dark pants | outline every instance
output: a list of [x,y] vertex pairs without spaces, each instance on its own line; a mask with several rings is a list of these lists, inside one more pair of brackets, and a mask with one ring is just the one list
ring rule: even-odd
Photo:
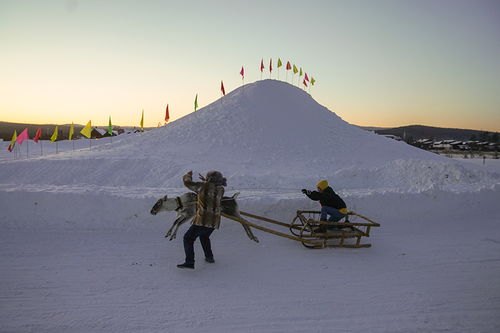
[[186,256],[185,263],[190,264],[194,264],[194,243],[197,237],[199,237],[206,258],[213,258],[213,254],[211,248],[210,236],[214,229],[206,227],[194,225],[192,225],[185,234],[183,238],[184,247]]

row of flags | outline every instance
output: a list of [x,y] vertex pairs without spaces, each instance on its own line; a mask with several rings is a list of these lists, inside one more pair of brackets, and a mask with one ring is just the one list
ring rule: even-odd
[[[28,128],[26,128],[18,135],[15,129],[11,141],[7,149],[12,152],[16,144],[21,145],[24,141],[29,139]],[[90,119],[84,128],[79,132],[84,136],[90,139],[92,130]],[[58,125],[56,125],[53,133],[50,139],[51,142],[55,142],[58,138],[59,129],[58,131]],[[33,139],[34,142],[37,143],[41,137],[41,128],[38,128]],[[74,133],[74,124],[71,124],[69,131],[68,140],[72,140]],[[109,123],[107,131],[111,135],[112,131],[111,117],[109,117]]]
[[[298,67],[294,64],[292,65],[288,60],[285,67],[286,72],[287,71],[292,70],[292,71],[294,75],[298,73],[299,73],[299,78],[303,76],[304,74],[303,85],[308,88],[308,82],[312,85],[314,85],[316,81],[313,76],[310,80],[308,74],[303,71],[302,67]],[[266,68],[264,64],[264,59],[261,59],[260,68],[260,72],[263,73],[263,72]],[[269,73],[272,73],[273,67],[272,57],[271,59],[270,57],[269,65],[268,70],[269,68]],[[281,58],[278,58],[277,65],[278,70],[283,66],[283,62],[282,62]],[[243,65],[240,71],[240,75],[242,76],[242,79],[244,79],[245,73]]]

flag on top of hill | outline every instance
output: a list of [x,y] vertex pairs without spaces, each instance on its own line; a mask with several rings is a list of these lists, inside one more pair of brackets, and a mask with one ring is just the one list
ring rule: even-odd
[[22,131],[16,139],[16,143],[21,144],[24,140],[29,139],[28,133],[28,129],[26,127],[25,130]]
[[38,128],[36,132],[35,137],[33,139],[34,142],[37,143],[41,137],[41,128]]
[[270,58],[269,69],[269,70],[271,73],[273,68],[272,67],[272,58]]
[[291,62],[287,61],[286,68],[286,70],[290,70],[292,68],[290,63]]
[[225,96],[225,90],[222,79],[221,81],[221,87],[220,88],[223,95]]
[[282,66],[282,62],[280,58],[278,58],[277,66],[278,68]]
[[15,130],[12,137],[11,142],[8,147],[8,149],[11,153],[13,149],[14,148],[17,137],[17,131]]
[[303,74],[302,68],[300,68],[299,75],[300,78]]
[[243,79],[244,77],[244,67],[242,66],[240,73],[240,74],[242,77]]
[[73,121],[72,123],[69,130],[68,140],[70,140],[71,142],[74,132],[74,126]]
[[313,86],[316,81],[312,76],[311,79],[310,83],[311,83]]
[[144,129],[144,110],[142,110],[142,114],[140,123],[141,131],[145,130]]
[[82,135],[90,139],[91,137],[92,128],[91,125],[91,120],[89,120],[89,121],[86,125],[80,132]]
[[112,128],[113,130],[112,125],[111,118],[109,115],[109,120],[108,124],[107,133],[110,135],[112,135]]
[[260,70],[262,73],[265,67],[263,63],[263,59],[261,59],[261,63]]
[[53,142],[57,140],[58,134],[58,127],[57,124],[52,135],[50,139],[51,142]]
[[305,73],[305,80],[309,82],[309,79],[307,73]]
[[198,105],[197,95],[196,93],[194,104],[194,111],[197,111]]
[[170,118],[169,117],[169,106],[167,103],[166,109],[165,122],[168,122]]
[[304,78],[303,83],[305,87],[308,87],[306,80]]
[[295,64],[293,66],[293,72],[295,75],[298,71],[298,70]]

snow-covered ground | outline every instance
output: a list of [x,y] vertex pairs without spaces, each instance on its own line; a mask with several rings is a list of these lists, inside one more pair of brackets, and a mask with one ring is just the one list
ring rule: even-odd
[[[93,142],[91,152],[85,139],[74,142],[58,142],[59,154],[49,153],[52,143],[44,142],[44,157],[35,143],[30,143],[29,160],[24,145],[18,160],[1,148],[0,164],[0,332],[325,332],[500,332],[500,200],[500,165],[488,159],[485,165],[438,156],[353,127],[317,103],[303,91],[280,81],[265,80],[237,89],[220,100],[165,127],[138,134]],[[381,227],[372,230],[369,249],[334,249],[308,250],[299,243],[254,230],[261,243],[251,242],[237,223],[224,219],[221,228],[212,235],[216,264],[205,264],[198,242],[196,270],[182,271],[174,266],[183,261],[182,235],[187,226],[182,226],[177,239],[170,242],[162,236],[174,220],[175,213],[148,214],[157,197],[185,193],[180,177],[188,170],[203,173],[212,169],[220,169],[228,178],[227,194],[241,192],[238,201],[242,210],[290,222],[297,209],[318,208],[300,193],[301,187],[312,188],[319,179],[328,179],[350,208],[381,223]]]

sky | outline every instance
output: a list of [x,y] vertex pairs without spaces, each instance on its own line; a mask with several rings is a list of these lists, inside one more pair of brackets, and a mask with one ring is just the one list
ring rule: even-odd
[[[109,116],[116,125],[138,126],[144,109],[144,126],[155,126],[164,120],[167,103],[172,121],[194,111],[194,100],[197,93],[200,108],[221,98],[220,85],[223,79],[226,93],[242,85],[240,69],[245,67],[245,83],[261,80],[260,63],[263,58],[266,68],[262,78],[269,78],[268,63],[273,58],[271,78],[277,79],[276,63],[278,58],[296,65],[317,81],[309,91],[314,99],[350,123],[365,126],[392,127],[418,124],[431,126],[500,131],[500,0],[447,0],[285,1],[221,1],[142,1],[56,0],[34,1],[0,0],[0,121],[65,124],[69,123],[107,125]],[[285,71],[282,66],[279,80],[286,80]],[[300,85],[296,75],[293,84]]]

